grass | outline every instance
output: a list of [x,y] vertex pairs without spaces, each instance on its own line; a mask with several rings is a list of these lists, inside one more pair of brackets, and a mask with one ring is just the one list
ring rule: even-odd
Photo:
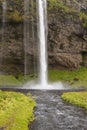
[[21,75],[19,75],[18,79],[21,83],[22,81],[22,84],[35,79],[36,81],[37,78],[38,77],[32,74],[29,75],[25,75],[27,76]]
[[35,106],[35,102],[32,98],[31,96],[25,96],[25,95],[21,93],[11,92],[6,92],[0,91],[0,128],[4,128],[6,130],[28,130],[28,124],[32,123],[30,122],[34,120],[33,109]]
[[21,82],[17,80],[14,76],[10,75],[0,75],[0,86],[5,85],[19,85],[20,87],[21,83]]
[[86,109],[87,111],[87,91],[85,92],[69,92],[63,93],[62,97],[61,95],[62,99],[63,99],[68,102],[72,104],[74,104],[78,106]]
[[87,68],[82,68],[84,67],[81,68],[77,70],[68,71],[66,70],[67,71],[61,70],[50,70],[49,73],[49,80],[54,82],[57,81],[61,81],[69,83],[72,87],[76,87],[74,86],[78,87],[82,87],[80,86],[87,87]]
[[0,86],[21,86],[27,82],[32,80],[36,79],[36,76],[32,75],[26,75],[28,76],[21,75],[20,74],[16,80],[16,77],[12,75],[0,75]]

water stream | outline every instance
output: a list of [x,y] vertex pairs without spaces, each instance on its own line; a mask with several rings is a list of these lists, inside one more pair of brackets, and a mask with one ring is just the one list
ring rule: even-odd
[[37,91],[33,90],[32,92],[31,90],[32,96],[33,94],[37,102],[37,105],[35,111],[35,121],[32,123],[30,128],[28,129],[31,130],[87,130],[87,111],[79,107],[74,106],[67,103],[62,100],[59,93],[57,92],[59,91]]

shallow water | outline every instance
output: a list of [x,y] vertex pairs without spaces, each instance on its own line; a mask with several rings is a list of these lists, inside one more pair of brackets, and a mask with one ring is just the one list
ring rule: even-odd
[[37,102],[37,106],[35,110],[35,113],[36,119],[32,124],[30,127],[30,130],[87,130],[87,111],[81,108],[77,107],[74,106],[64,102],[58,94],[57,91],[44,91],[46,90],[40,91],[36,91],[35,90],[31,91],[31,92],[35,98]]

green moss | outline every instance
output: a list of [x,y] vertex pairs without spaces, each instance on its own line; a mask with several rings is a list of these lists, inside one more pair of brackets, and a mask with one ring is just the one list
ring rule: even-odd
[[[7,10],[6,16],[8,20],[8,21],[15,22],[23,22],[24,16],[25,18],[24,14],[24,1],[22,0],[14,0],[16,1],[12,0],[8,1],[10,0],[6,0],[7,2],[7,8],[8,12]],[[76,12],[76,10],[75,9],[70,7],[70,6],[67,5],[67,2],[66,2],[59,0],[48,0],[48,4],[49,2],[48,6],[48,10],[55,11],[53,10],[59,11],[55,13],[61,12],[64,13]],[[29,20],[33,18],[32,17],[33,15],[34,20],[36,16],[36,12],[35,14],[36,10],[36,3],[37,2],[33,1],[33,6],[31,2],[30,4],[29,2],[27,5],[29,4],[29,10],[31,13],[32,7],[33,7],[34,11],[32,15],[31,15],[30,13],[30,15],[26,17],[26,20],[28,17]],[[0,0],[0,4],[2,7],[2,0]],[[0,15],[2,15],[2,8],[0,11]]]
[[83,13],[85,12],[80,12],[79,16],[81,21],[82,21],[84,27],[87,27],[87,14]]
[[84,108],[87,109],[87,92],[68,92],[64,93],[61,97],[63,97],[61,98],[68,102],[76,105]]
[[28,130],[28,124],[32,123],[30,122],[34,120],[33,109],[35,106],[36,105],[34,100],[30,96],[28,97],[21,93],[11,92],[6,92],[0,91],[0,128],[5,128],[5,130]]
[[19,13],[16,9],[15,11],[10,13],[10,15],[8,15],[8,19],[13,22],[16,21],[14,22],[19,22],[23,21],[23,17],[21,16],[20,11]]
[[[76,21],[77,19],[76,18],[78,18],[79,18],[82,23],[83,27],[87,27],[87,14],[84,12],[80,11],[80,13],[73,5],[71,8],[71,6],[67,4],[68,3],[60,0],[48,0],[49,4],[49,8],[48,9],[52,11],[52,10],[58,12],[56,13],[64,14],[67,18],[67,13],[68,15],[68,17],[73,18],[71,19]],[[77,5],[80,3],[76,0],[71,1],[74,2],[72,3]],[[75,19],[75,15],[76,17]]]
[[74,13],[78,12],[73,8],[72,8],[62,1],[58,0],[48,0],[49,4],[49,10],[58,10],[59,12],[59,10],[63,12],[63,13],[66,12],[64,13],[69,13],[72,12],[70,13],[76,12]]
[[10,75],[0,75],[0,86],[5,85],[21,85],[21,82],[17,80],[14,76]]
[[[75,19],[76,13],[78,18],[78,15],[80,19],[84,19],[81,21],[85,21],[83,22],[83,26],[87,26],[87,17],[86,19],[87,15],[85,13],[81,12],[79,14],[79,12],[74,6],[70,6],[66,1],[60,0],[48,0],[48,10],[51,11],[51,15],[49,12],[49,16],[52,16],[52,11],[54,15],[55,13],[58,14],[60,13],[60,15],[64,14],[67,18],[67,14],[69,15],[68,18],[70,15],[70,18]],[[24,17],[25,17],[24,14],[24,1],[22,0],[14,0],[16,1],[12,0],[6,0],[7,2],[7,10],[8,10],[6,14],[7,20],[11,22],[23,22]],[[35,14],[36,10],[36,3],[37,2],[33,1],[33,6],[32,4],[32,3],[28,3],[29,5],[29,9],[30,13],[32,9],[32,6],[34,10],[33,14],[31,14],[25,18],[27,19],[31,20],[33,16],[34,19],[36,19],[36,12]],[[72,0],[73,4],[79,5],[78,4],[80,3],[76,0]],[[0,9],[0,15],[2,15],[2,9]],[[2,0],[0,0],[0,4],[2,7]]]
[[[16,23],[21,22],[23,22],[24,16],[25,18],[24,14],[24,10],[28,11],[26,10],[28,9],[24,9],[24,1],[22,0],[6,0],[7,5],[7,9],[6,16],[7,21],[12,22],[18,22]],[[34,16],[36,16],[36,3],[37,2],[33,1],[33,6],[31,2],[27,1],[26,0],[28,7],[29,5],[29,11],[30,13],[32,9],[31,7],[33,7],[34,11],[35,9],[33,16],[32,13],[31,14],[27,14],[26,19],[30,19],[28,20],[32,19],[32,15],[34,19]],[[3,11],[1,7],[0,9],[0,14],[1,16]],[[0,0],[0,4],[2,7],[2,4],[3,0]]]
[[87,68],[82,68],[84,67],[81,68],[77,70],[67,71],[69,70],[63,71],[65,70],[49,70],[49,80],[52,81],[61,81],[69,83],[71,86],[76,87],[84,87],[82,86],[87,87]]

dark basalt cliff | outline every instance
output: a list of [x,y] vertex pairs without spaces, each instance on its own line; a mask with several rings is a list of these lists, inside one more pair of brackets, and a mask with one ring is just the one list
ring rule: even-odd
[[[48,0],[48,40],[47,44],[48,48],[48,63],[50,68],[69,69],[75,69],[80,67],[81,66],[87,66],[87,1],[85,0],[57,0]],[[8,5],[9,9],[8,8],[6,19],[7,17],[7,22],[5,25],[4,34],[0,41],[0,45],[1,49],[0,53],[3,52],[0,54],[1,58],[3,53],[3,68],[5,69],[7,65],[7,71],[9,71],[11,67],[13,72],[15,69],[19,72],[23,71],[24,65],[24,30],[23,21],[24,17],[22,8],[23,6],[23,2],[21,2],[21,8],[15,8],[14,6],[10,7],[11,6],[7,0],[9,7]],[[29,21],[30,29],[29,33],[30,39],[29,38],[30,43],[28,43],[29,45],[26,50],[26,55],[30,57],[32,56],[33,58],[34,59],[38,59],[37,47],[38,47],[37,33],[36,22],[36,7],[34,2],[33,7],[33,13],[32,15],[32,10],[30,10],[30,16],[28,17]],[[35,37],[33,41],[32,31],[32,22],[34,26],[34,33],[33,31],[34,37]],[[0,32],[1,37],[2,35],[2,25],[1,23]],[[2,21],[2,12],[0,12],[0,21]],[[17,2],[15,6],[20,7]],[[0,7],[1,11],[3,7]],[[28,58],[28,59],[32,59],[32,58]],[[30,61],[33,62],[35,60]],[[32,63],[31,62],[31,65],[32,67]],[[20,3],[21,0],[19,0]],[[1,5],[1,0],[0,3]],[[4,39],[3,41],[1,40]]]

